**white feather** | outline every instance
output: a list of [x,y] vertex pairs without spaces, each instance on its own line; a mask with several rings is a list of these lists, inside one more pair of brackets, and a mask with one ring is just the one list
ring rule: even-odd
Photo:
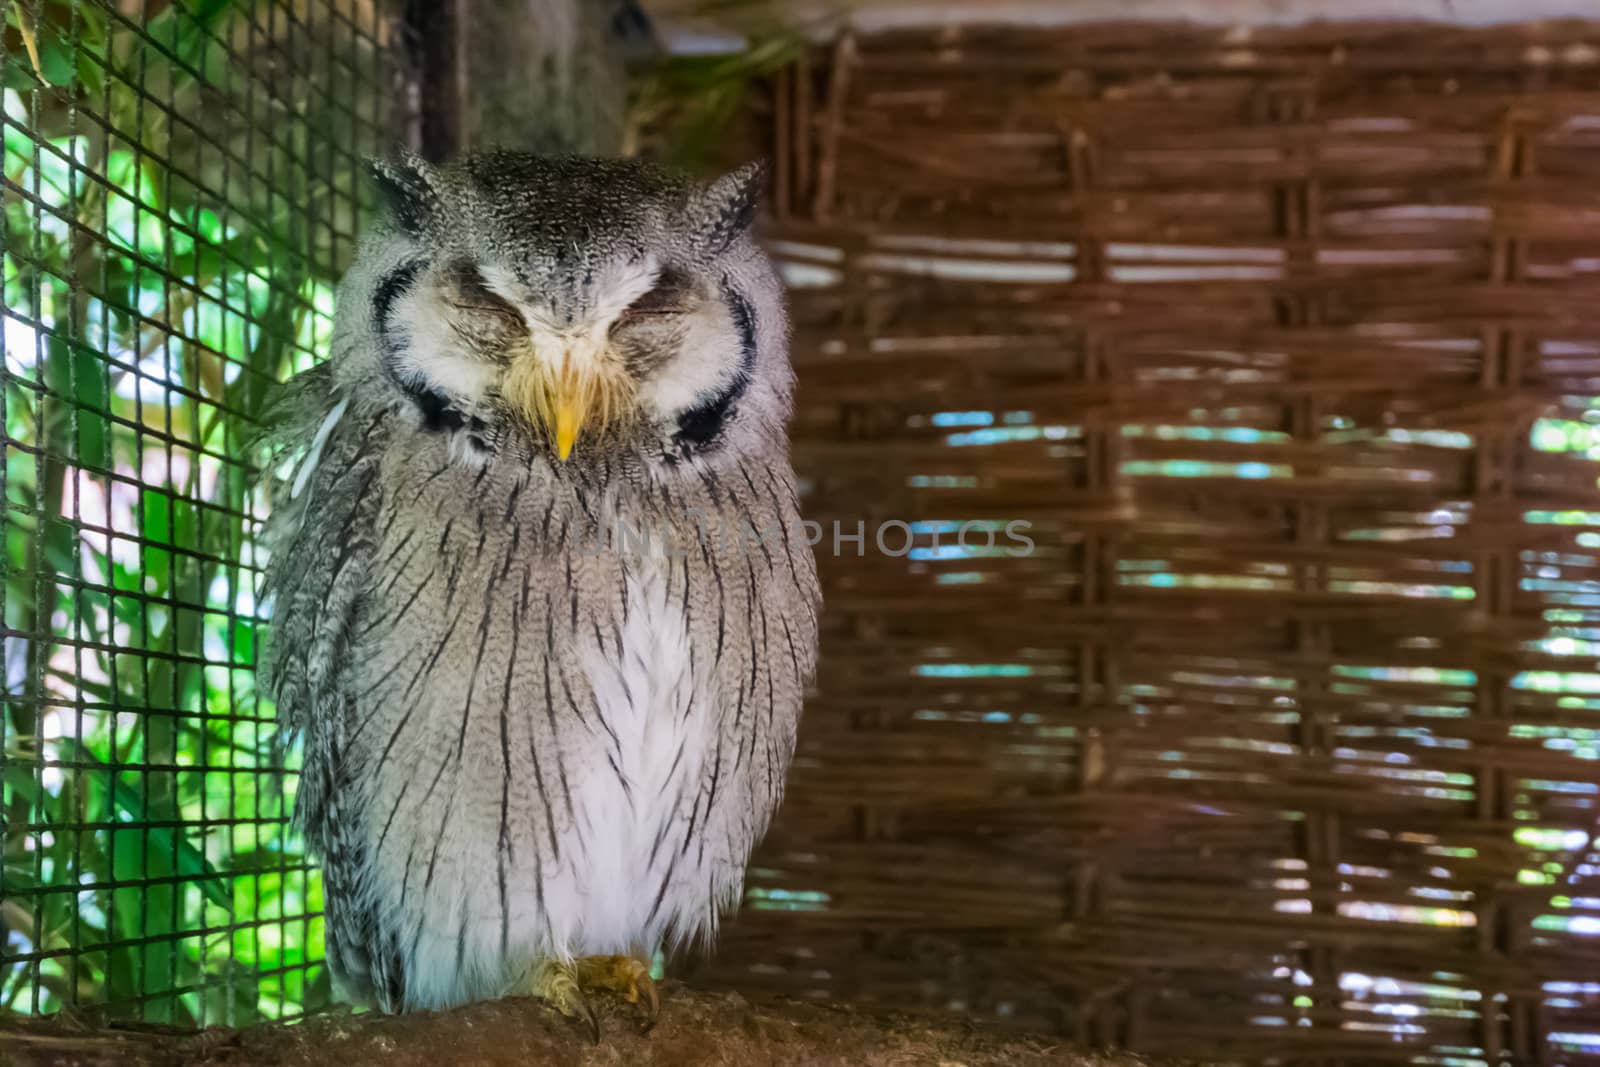
[[641,384],[639,396],[641,407],[663,422],[693,407],[705,397],[715,395],[727,386],[740,362],[740,340],[727,307],[719,300],[684,318],[682,334],[670,374],[658,374]]
[[349,398],[345,397],[338,402],[320,426],[313,440],[310,450],[297,473],[290,492],[291,499],[298,499],[308,484],[320,461],[322,453],[331,434],[348,407]]
[[[628,952],[636,941],[652,950],[665,925],[698,927],[707,902],[683,892],[684,884],[671,886],[652,919],[651,913],[667,861],[680,849],[703,774],[703,763],[715,740],[706,700],[694,698],[706,690],[691,673],[690,640],[677,599],[668,600],[665,560],[655,556],[629,575],[626,586],[629,608],[621,631],[622,661],[610,650],[592,652],[589,677],[602,712],[618,738],[622,775],[588,775],[574,793],[578,827],[589,827],[589,869],[546,890],[552,917],[568,916],[568,943],[587,952]],[[668,841],[654,870],[650,865],[652,845],[662,833]]]
[[655,256],[648,255],[641,259],[617,261],[602,269],[598,274],[590,296],[594,306],[590,317],[596,330],[603,333],[631,305],[655,286],[660,276],[660,266]]
[[402,374],[410,374],[454,398],[471,403],[479,402],[487,396],[499,373],[498,366],[477,357],[463,344],[451,325],[453,312],[434,285],[419,284],[406,293],[396,304],[393,319],[406,339],[396,352],[397,370]]
[[[434,812],[410,814],[397,825],[385,875],[367,887],[380,893],[373,904],[398,915],[410,855],[420,857],[410,868],[407,928],[417,931],[407,967],[407,1002],[411,1007],[437,1009],[472,999],[525,991],[529,965],[535,961],[655,949],[670,930],[683,939],[713,932],[719,909],[731,905],[739,892],[744,855],[730,856],[721,836],[698,824],[695,840],[710,836],[711,848],[685,853],[710,754],[716,747],[714,704],[703,699],[709,678],[690,673],[690,640],[679,600],[668,592],[670,559],[658,556],[640,559],[626,578],[627,622],[621,627],[622,659],[611,643],[586,649],[584,666],[608,730],[604,749],[575,723],[568,753],[573,817],[556,828],[557,849],[546,849],[543,829],[516,821],[511,832],[519,865],[507,886],[508,941],[501,946],[499,883],[481,861],[438,873],[429,892],[417,893],[421,861],[432,850],[439,828]],[[455,815],[445,832],[452,841],[495,847],[499,792],[496,787]],[[615,771],[606,763],[614,731]]]

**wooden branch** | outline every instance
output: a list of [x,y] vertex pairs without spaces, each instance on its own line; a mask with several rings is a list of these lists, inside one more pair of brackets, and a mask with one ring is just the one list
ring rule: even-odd
[[92,1028],[61,1021],[11,1018],[0,1023],[0,1067],[206,1067],[309,1067],[324,1064],[352,1067],[443,1067],[450,1065],[525,1067],[542,1064],[645,1067],[703,1064],[804,1064],[816,1067],[906,1067],[925,1064],[970,1067],[1156,1067],[1150,1060],[1126,1054],[1078,1052],[1049,1038],[1013,1036],[901,1016],[880,1018],[847,1008],[789,1001],[756,1005],[735,994],[697,992],[668,982],[658,1025],[649,1034],[640,1034],[632,1008],[620,1002],[600,1005],[603,1033],[597,1045],[585,1030],[529,999],[507,999],[451,1011],[391,1017],[337,1012],[291,1024],[267,1024],[243,1030],[213,1029],[193,1034],[155,1026]]

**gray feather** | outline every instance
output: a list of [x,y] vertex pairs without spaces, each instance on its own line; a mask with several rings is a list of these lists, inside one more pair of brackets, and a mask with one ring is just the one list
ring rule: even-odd
[[[751,171],[704,190],[639,164],[498,154],[440,169],[408,160],[397,188],[426,191],[426,211],[398,204],[395,224],[369,239],[341,288],[331,362],[290,383],[275,436],[279,459],[299,462],[275,488],[266,537],[273,626],[264,670],[284,727],[306,746],[295,818],[324,866],[329,961],[346,993],[389,1010],[442,1006],[507,992],[544,960],[706,939],[742,892],[744,864],[780,801],[804,691],[814,668],[819,598],[812,554],[802,537],[784,435],[792,386],[779,284],[747,232]],[[497,386],[516,360],[549,359],[521,336],[518,315],[553,331],[608,330],[604,358],[623,361],[637,409],[560,460],[548,427],[534,426]],[[639,553],[594,546],[621,525],[658,534],[709,525],[722,535]],[[646,297],[649,315],[621,309],[651,285],[668,286],[671,297]]]

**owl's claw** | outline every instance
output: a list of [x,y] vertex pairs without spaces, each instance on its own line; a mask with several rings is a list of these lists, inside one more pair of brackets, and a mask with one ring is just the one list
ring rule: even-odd
[[582,957],[570,963],[548,961],[541,965],[532,982],[532,993],[569,1019],[586,1023],[594,1041],[598,1044],[601,1037],[599,1018],[584,991],[606,991],[618,994],[639,1010],[641,1033],[648,1033],[657,1021],[660,1005],[658,992],[647,965],[628,955]]
[[581,987],[591,990],[604,990],[616,993],[635,1006],[640,1016],[640,1032],[648,1032],[655,1026],[659,1013],[659,996],[648,965],[629,955],[583,957],[576,962],[576,978]]
[[640,1005],[643,1016],[642,1031],[647,1033],[654,1028],[658,1019],[660,1007],[659,997],[655,983],[646,970],[643,976],[643,987],[648,999],[648,1006]]
[[593,1042],[600,1044],[601,1030],[598,1015],[583,993],[573,965],[556,961],[548,961],[541,966],[533,982],[532,994],[543,1000],[566,1018],[586,1024]]

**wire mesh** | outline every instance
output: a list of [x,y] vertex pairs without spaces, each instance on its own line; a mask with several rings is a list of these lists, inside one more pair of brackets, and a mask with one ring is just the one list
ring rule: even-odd
[[371,0],[12,1],[4,6],[4,328],[3,411],[5,534],[3,605],[6,706],[3,723],[4,863],[0,873],[0,1007],[31,1014],[94,1004],[116,1016],[200,1026],[296,1016],[325,1001],[319,883],[287,823],[297,769],[273,748],[273,710],[254,683],[261,560],[253,542],[266,503],[254,488],[248,440],[271,384],[316,359],[329,335],[333,284],[350,254],[361,203],[360,159],[389,142],[388,26]]

